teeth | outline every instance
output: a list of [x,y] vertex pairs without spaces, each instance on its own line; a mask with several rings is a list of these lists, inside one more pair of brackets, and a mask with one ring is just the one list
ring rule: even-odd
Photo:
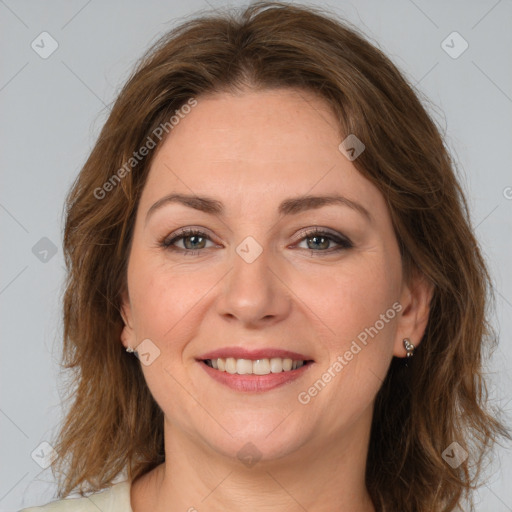
[[219,358],[211,360],[206,360],[206,364],[211,367],[220,371],[224,371],[231,374],[238,374],[243,375],[247,374],[264,375],[272,373],[279,373],[283,371],[289,371],[301,368],[305,363],[305,361],[299,360],[294,361],[288,358],[270,358],[255,360],[228,358]]
[[269,359],[260,359],[262,360],[257,360],[252,362],[252,372],[257,375],[265,375],[270,373],[271,372],[271,368]]
[[236,360],[233,358],[227,358],[226,361],[225,367],[225,371],[231,374],[235,374],[236,372]]
[[253,365],[251,360],[242,359],[238,359],[237,361],[236,359],[236,372],[239,374],[247,374],[252,373],[253,369]]
[[280,358],[271,358],[270,361],[270,371],[273,373],[278,373],[282,371],[283,371],[282,359]]

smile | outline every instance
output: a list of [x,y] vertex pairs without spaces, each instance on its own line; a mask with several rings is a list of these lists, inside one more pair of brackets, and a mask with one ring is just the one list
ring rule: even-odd
[[275,373],[288,372],[296,370],[308,363],[308,361],[300,360],[293,360],[289,358],[280,358],[278,357],[253,360],[247,359],[237,359],[231,357],[227,358],[216,358],[204,360],[204,363],[211,368],[231,374],[246,375],[267,375],[271,373]]
[[253,360],[229,358],[214,358],[197,361],[201,367],[215,381],[235,391],[242,392],[260,393],[274,389],[293,382],[305,374],[313,364],[313,360],[294,360],[287,358],[266,358]]

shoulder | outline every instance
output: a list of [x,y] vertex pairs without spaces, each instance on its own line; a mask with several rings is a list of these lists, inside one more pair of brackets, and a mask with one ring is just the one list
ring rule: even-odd
[[130,484],[127,480],[112,485],[109,489],[85,497],[75,498],[68,498],[51,502],[45,505],[37,507],[31,507],[20,510],[19,512],[98,512],[99,509],[103,512],[132,512],[130,501]]

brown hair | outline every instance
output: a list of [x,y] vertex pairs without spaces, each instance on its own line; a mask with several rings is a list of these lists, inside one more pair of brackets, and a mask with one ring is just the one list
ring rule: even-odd
[[[314,8],[275,2],[257,2],[239,13],[208,14],[186,21],[165,35],[144,55],[118,97],[96,143],[68,196],[64,246],[68,274],[64,304],[63,367],[74,370],[68,400],[73,399],[55,445],[60,456],[53,464],[54,473],[59,475],[59,498],[79,489],[82,494],[108,487],[124,469],[133,480],[164,461],[163,414],[146,385],[138,360],[127,355],[119,339],[123,323],[119,309],[126,282],[126,264],[137,205],[155,150],[134,162],[132,155],[148,141],[189,100],[208,93],[289,87],[310,91],[324,99],[336,114],[342,134],[355,134],[367,148],[353,163],[359,171],[379,188],[388,203],[405,268],[421,273],[434,284],[429,322],[422,341],[407,369],[395,358],[376,398],[365,481],[377,511],[450,511],[476,486],[485,456],[500,435],[510,438],[505,426],[486,409],[487,392],[482,370],[483,358],[496,342],[487,320],[490,279],[471,228],[467,206],[454,172],[455,168],[438,129],[408,83],[387,57],[346,22],[337,21],[334,14]],[[442,453],[455,440],[470,454],[458,468],[453,468],[442,459]]]

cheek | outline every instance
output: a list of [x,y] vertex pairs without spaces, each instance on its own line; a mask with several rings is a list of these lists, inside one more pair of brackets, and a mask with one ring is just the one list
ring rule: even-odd
[[329,301],[324,301],[324,318],[330,329],[329,335],[324,339],[329,355],[329,362],[338,361],[343,367],[338,373],[337,383],[343,389],[343,393],[364,398],[376,393],[386,373],[392,357],[398,316],[400,283],[401,276],[400,261],[389,257],[380,256],[375,253],[363,258],[352,266],[347,266],[344,271],[332,275],[329,283],[331,292]]
[[172,317],[176,315],[176,308],[170,304],[182,304],[178,299],[180,292],[180,285],[175,281],[171,284],[167,275],[160,267],[156,265],[151,255],[143,251],[133,250],[128,267],[128,286],[130,293],[130,299],[137,338],[149,338],[153,340],[159,340],[172,323]]
[[399,261],[374,256],[360,260],[352,267],[347,265],[343,272],[331,273],[329,280],[329,301],[325,298],[317,284],[311,297],[311,307],[329,327],[321,337],[321,342],[328,352],[328,361],[318,370],[319,374],[309,383],[310,387],[303,390],[302,400],[311,400],[310,405],[323,416],[327,431],[335,435],[341,425],[349,425],[364,412],[374,399],[384,380],[392,357],[398,307],[400,270]]
[[177,342],[184,337],[184,330],[190,331],[191,326],[195,326],[194,312],[201,310],[201,303],[218,280],[218,276],[208,270],[191,272],[193,267],[173,265],[147,252],[141,251],[132,255],[128,271],[128,284],[136,334],[138,339],[149,338],[153,340],[163,349],[168,348],[169,340],[173,340],[173,348],[179,348]]
[[[303,281],[301,295],[308,298],[307,302],[310,307],[328,328],[325,332],[328,337],[332,339],[331,350],[343,347],[361,332],[373,325],[400,297],[400,260],[393,260],[393,256],[386,257],[383,253],[369,252],[349,260],[336,271],[330,270],[322,276],[318,274],[312,278]],[[382,330],[382,334],[388,334],[390,325],[394,325],[394,321],[389,321]]]

